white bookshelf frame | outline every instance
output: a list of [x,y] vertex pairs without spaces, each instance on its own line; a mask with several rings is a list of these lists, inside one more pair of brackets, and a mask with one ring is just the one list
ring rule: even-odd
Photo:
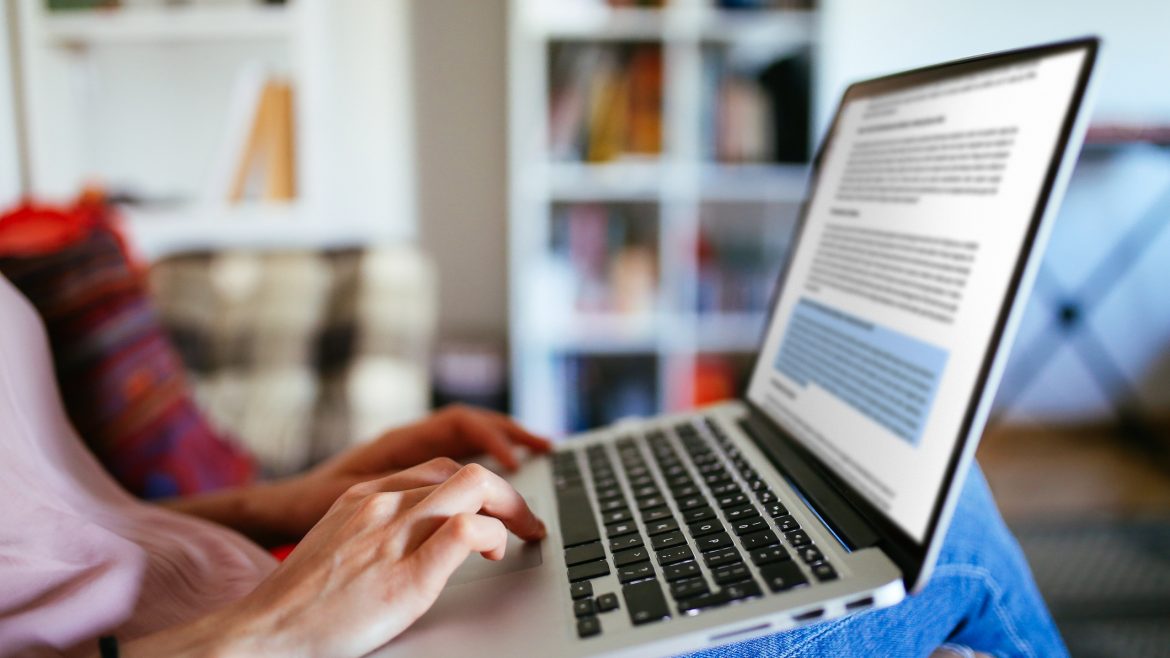
[[[719,10],[706,0],[669,0],[664,9],[610,8],[601,0],[511,0],[509,31],[509,158],[510,192],[509,257],[511,390],[514,414],[537,430],[558,436],[565,432],[565,392],[557,367],[560,354],[607,355],[635,354],[657,356],[659,406],[670,410],[674,401],[693,399],[693,375],[698,354],[754,351],[763,316],[754,313],[698,314],[692,302],[697,299],[697,263],[685,245],[692,244],[699,230],[699,206],[705,202],[800,203],[807,169],[800,165],[720,164],[702,162],[699,134],[703,44],[737,45],[760,41],[774,48],[815,45],[820,23],[816,10]],[[664,152],[657,161],[619,161],[602,164],[553,162],[548,155],[548,51],[551,43],[648,41],[662,44],[664,60]],[[552,204],[572,201],[651,202],[658,205],[658,258],[660,278],[655,312],[639,318],[572,316],[558,319],[537,306],[542,298],[532,290],[544,273],[538,268],[548,245]]]
[[[254,0],[230,3],[134,4],[114,9],[49,11],[44,0],[17,0],[32,193],[41,198],[65,202],[99,171],[89,171],[84,134],[96,126],[60,94],[60,78],[86,68],[89,53],[125,47],[165,50],[178,45],[213,48],[221,44],[247,43],[281,52],[288,69],[277,70],[294,84],[297,199],[290,203],[234,203],[198,195],[176,205],[127,209],[123,214],[134,243],[151,260],[186,249],[245,247],[303,248],[414,239],[416,231],[409,49],[405,36],[409,27],[409,0],[360,0],[337,4],[327,0],[290,0],[280,5],[263,5]],[[368,175],[358,183],[338,175],[338,164],[357,160]],[[369,126],[370,135],[345,135],[347,125]]]

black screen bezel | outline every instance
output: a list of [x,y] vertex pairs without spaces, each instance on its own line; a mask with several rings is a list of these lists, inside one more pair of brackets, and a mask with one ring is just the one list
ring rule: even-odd
[[[915,583],[923,568],[932,539],[937,531],[946,498],[942,493],[954,486],[960,458],[972,437],[971,430],[1012,310],[1017,303],[1020,284],[1033,249],[1081,106],[1084,100],[1090,75],[1099,51],[1100,41],[1095,36],[967,58],[855,83],[849,86],[838,105],[834,117],[813,161],[807,187],[809,193],[816,189],[823,160],[834,139],[843,106],[856,99],[891,92],[932,81],[1083,49],[1085,55],[1053,152],[992,333],[984,352],[984,358],[951,455],[935,495],[935,500],[922,540],[916,540],[894,520],[872,503],[747,395],[757,369],[768,366],[760,361],[771,325],[770,320],[757,350],[757,361],[742,397],[757,417],[771,425],[773,434],[809,461],[818,474],[842,495],[881,536],[883,548],[902,570],[908,587]],[[773,317],[796,250],[803,235],[811,200],[808,195],[801,209],[791,250],[773,291],[768,318]]]

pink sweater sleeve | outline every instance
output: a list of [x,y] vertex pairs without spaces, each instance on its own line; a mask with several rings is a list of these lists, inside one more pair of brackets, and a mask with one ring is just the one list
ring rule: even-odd
[[0,275],[0,502],[0,654],[90,653],[96,650],[96,637],[112,632],[124,641],[189,620],[246,594],[275,567],[274,560],[257,545],[226,528],[143,504],[118,487],[85,448],[68,421],[57,391],[45,331],[30,304]]

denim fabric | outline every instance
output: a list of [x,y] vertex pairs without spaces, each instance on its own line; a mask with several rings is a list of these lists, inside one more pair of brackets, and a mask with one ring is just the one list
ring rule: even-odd
[[969,473],[935,571],[926,589],[898,605],[693,654],[700,657],[755,656],[781,657],[802,656],[926,656],[945,643],[960,651],[967,648],[1000,657],[1021,656],[1040,658],[1067,656],[1067,650],[1038,591],[1021,550],[999,514],[981,471],[977,466]]

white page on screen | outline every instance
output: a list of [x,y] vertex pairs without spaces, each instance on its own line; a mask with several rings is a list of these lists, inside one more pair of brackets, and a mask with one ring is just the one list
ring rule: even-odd
[[964,420],[1070,104],[1086,53],[1075,50],[850,101],[842,110],[810,200],[805,224],[750,384],[748,396],[915,539],[921,542]]

